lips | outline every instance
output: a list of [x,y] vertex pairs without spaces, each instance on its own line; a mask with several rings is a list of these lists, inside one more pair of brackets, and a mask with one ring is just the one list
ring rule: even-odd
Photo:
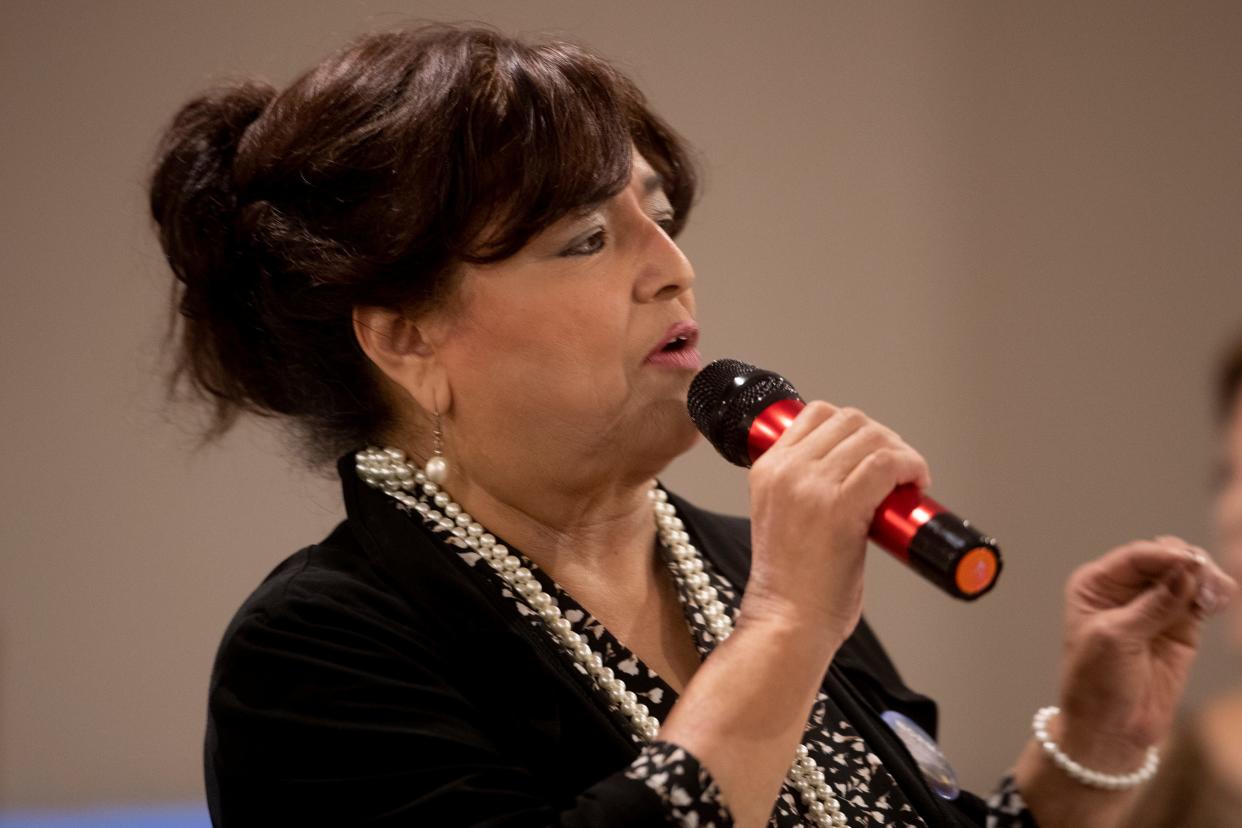
[[666,332],[664,336],[649,354],[648,359],[660,353],[672,352],[681,348],[691,348],[696,345],[699,335],[698,325],[692,320],[683,320],[672,325]]
[[682,368],[698,368],[699,356],[696,346],[699,338],[699,328],[693,320],[684,320],[671,325],[656,346],[647,356],[646,362]]

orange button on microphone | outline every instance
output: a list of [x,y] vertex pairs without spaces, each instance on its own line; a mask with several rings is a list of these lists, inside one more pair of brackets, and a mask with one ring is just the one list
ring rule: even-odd
[[991,586],[996,577],[998,569],[996,552],[988,547],[976,547],[968,552],[959,560],[955,575],[956,584],[959,590],[967,595],[976,595]]

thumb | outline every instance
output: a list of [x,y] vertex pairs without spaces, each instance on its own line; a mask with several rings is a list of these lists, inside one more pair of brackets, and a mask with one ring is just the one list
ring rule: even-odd
[[1164,574],[1161,578],[1123,607],[1117,610],[1118,626],[1130,637],[1146,640],[1153,638],[1180,620],[1190,604],[1191,594],[1194,590],[1194,577],[1182,566],[1175,566]]

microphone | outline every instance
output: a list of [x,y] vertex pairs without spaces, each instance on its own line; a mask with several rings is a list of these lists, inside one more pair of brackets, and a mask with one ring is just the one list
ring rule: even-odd
[[[878,507],[869,530],[870,539],[948,594],[970,602],[987,593],[996,584],[1002,565],[998,543],[921,492],[914,484],[899,485]],[[748,469],[780,436],[806,404],[792,384],[780,375],[734,359],[719,359],[708,365],[694,378],[688,393],[688,412],[700,431],[726,460]]]

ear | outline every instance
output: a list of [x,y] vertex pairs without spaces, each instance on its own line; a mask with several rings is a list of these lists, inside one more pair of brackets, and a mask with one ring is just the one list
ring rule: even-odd
[[392,382],[401,388],[427,412],[448,413],[451,405],[451,394],[447,381],[447,375],[424,329],[398,309],[373,306],[358,306],[353,309],[352,317],[355,336],[361,348],[374,365]]

